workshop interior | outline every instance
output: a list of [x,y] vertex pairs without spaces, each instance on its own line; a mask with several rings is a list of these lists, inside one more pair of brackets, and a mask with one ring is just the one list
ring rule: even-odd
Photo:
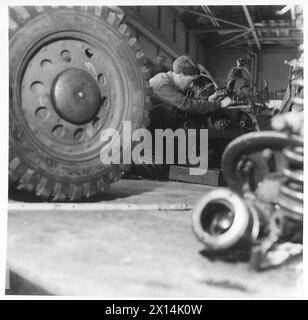
[[[303,272],[303,125],[304,85],[303,8],[299,5],[199,5],[192,6],[9,6],[9,180],[6,295],[23,295],[130,297],[273,298],[301,297]],[[188,101],[208,101],[220,107],[207,112],[193,112],[179,104],[166,107],[164,98],[158,105],[151,79],[172,79],[180,73],[175,68],[175,61],[182,56],[189,57],[198,73],[181,94]],[[149,132],[153,137],[151,147],[130,163],[102,162],[103,157],[132,159],[137,150],[135,141],[133,152],[124,146],[125,135],[120,136],[127,121],[132,131]],[[188,143],[164,144],[160,154],[154,150],[158,130],[180,130],[186,138],[197,131],[196,141],[201,143],[193,151]],[[199,166],[188,161],[193,153],[197,159],[205,145],[207,152],[207,170],[201,174],[191,174]],[[121,133],[113,145],[119,145],[119,151],[103,152],[109,142],[102,138],[108,128]],[[168,151],[174,153],[173,162],[166,155]],[[207,133],[206,143],[201,136],[202,131]]]

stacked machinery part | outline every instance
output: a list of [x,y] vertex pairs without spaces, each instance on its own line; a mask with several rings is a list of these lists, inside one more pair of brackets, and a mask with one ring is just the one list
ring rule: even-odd
[[88,6],[58,7],[21,6],[10,8],[9,36],[10,40],[10,77],[9,81],[10,95],[10,155],[9,166],[10,186],[34,193],[38,196],[56,201],[77,200],[95,195],[105,190],[113,182],[121,177],[125,168],[121,165],[104,165],[100,159],[100,152],[102,148],[101,133],[105,128],[112,128],[121,131],[123,121],[131,121],[132,130],[148,125],[150,106],[148,76],[145,66],[146,61],[136,42],[135,38],[131,36],[126,25],[121,23],[119,16],[105,7]]
[[[228,251],[234,254],[238,251],[244,252],[250,259],[251,265],[257,269],[263,269],[272,265],[269,261],[268,254],[278,244],[285,242],[303,243],[303,142],[301,121],[303,113],[296,111],[287,114],[284,107],[281,115],[276,116],[275,129],[279,128],[285,132],[270,131],[254,132],[243,135],[237,138],[230,143],[224,152],[222,160],[222,167],[226,181],[230,189],[215,190],[209,193],[198,202],[193,211],[193,228],[198,238],[205,246],[206,251],[218,254]],[[288,106],[297,106],[296,110],[303,110],[303,101],[302,97],[303,87],[302,77],[303,73],[302,60],[293,61],[301,78],[295,77],[290,78],[291,85],[290,91],[294,95],[288,99]],[[286,119],[291,119],[295,125],[290,125]]]
[[282,102],[281,112],[288,112],[293,110],[298,111],[302,111],[303,105],[303,81],[304,83],[303,75],[304,77],[303,68],[304,63],[303,60],[303,53],[300,58],[287,61],[285,61],[285,64],[289,65],[290,69],[289,70],[289,79],[287,89],[284,98]]
[[[200,241],[204,244],[207,251],[220,253],[228,251],[234,253],[238,252],[246,253],[246,257],[250,256],[251,262],[255,268],[261,268],[267,252],[277,243],[285,241],[302,243],[303,208],[303,141],[301,137],[284,133],[272,132],[272,142],[269,141],[270,132],[255,132],[237,138],[226,149],[223,159],[223,166],[226,179],[231,189],[222,189],[211,191],[198,202],[193,211],[193,229]],[[275,156],[280,164],[274,170],[271,163],[274,159],[265,156],[265,152]]]
[[293,135],[291,137],[289,134],[275,131],[259,131],[257,132],[252,132],[241,136],[234,140],[229,144],[224,152],[222,159],[222,168],[227,183],[230,188],[240,194],[242,194],[248,189],[253,192],[257,189],[258,183],[264,180],[269,174],[275,174],[282,164],[281,158],[275,151],[281,152],[285,146],[289,145],[293,146],[297,146],[301,144],[301,139]]

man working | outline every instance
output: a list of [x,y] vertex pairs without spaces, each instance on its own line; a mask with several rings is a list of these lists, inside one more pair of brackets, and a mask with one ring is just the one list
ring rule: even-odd
[[[180,113],[190,112],[197,114],[203,114],[214,111],[228,106],[233,102],[228,96],[221,101],[216,100],[218,95],[215,93],[207,99],[197,99],[185,94],[185,91],[194,79],[198,78],[200,73],[199,69],[191,60],[188,56],[181,56],[173,62],[173,71],[165,72],[160,72],[149,80],[150,85],[153,90],[153,101],[154,107],[151,113],[151,124],[150,128],[153,130],[158,129],[170,129],[175,130],[181,127],[182,121]],[[157,165],[138,166],[133,166],[131,170],[131,175],[143,176],[147,178],[153,178],[168,179],[169,171],[169,167],[165,165]],[[166,163],[166,160],[162,154],[163,163]],[[155,152],[155,157],[158,155]]]
[[186,112],[201,114],[215,111],[221,108],[227,107],[233,103],[232,99],[226,96],[222,101],[216,100],[217,94],[215,93],[207,99],[200,99],[191,97],[185,94],[185,91],[194,79],[198,78],[200,72],[198,68],[188,56],[181,56],[175,60],[173,64],[173,70],[166,73],[159,73],[148,81],[153,90],[153,97],[154,107],[157,106],[160,110],[154,110],[153,114],[154,118],[160,117],[160,121],[166,122],[167,118],[170,125],[162,125],[163,128],[167,127],[176,128],[176,120],[175,120],[177,113],[176,108]]

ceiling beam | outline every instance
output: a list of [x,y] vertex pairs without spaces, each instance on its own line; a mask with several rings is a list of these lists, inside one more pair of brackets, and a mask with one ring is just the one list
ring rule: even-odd
[[280,42],[287,42],[287,41],[291,43],[294,42],[302,42],[303,40],[303,38],[301,37],[263,37],[265,38],[260,38],[260,40],[262,43],[267,41]]
[[[263,44],[269,44],[269,43],[266,42],[270,42],[270,44],[275,44],[273,45],[281,46],[285,45],[296,46],[303,41],[299,38],[283,37],[281,38],[283,39],[278,38],[274,37],[276,38],[270,37],[272,38],[263,37],[265,38],[259,38],[259,41]],[[228,46],[231,47],[232,47],[245,44],[252,44],[255,42],[250,40],[249,41],[245,40],[247,41],[241,40],[243,41],[237,41]]]
[[249,25],[257,46],[260,51],[261,49],[261,47],[257,34],[252,20],[248,9],[247,6],[244,5],[242,6],[247,19]]
[[277,15],[283,15],[287,12],[290,11],[291,19],[294,20],[296,19],[295,8],[295,4],[291,4],[293,5],[287,5],[283,8],[275,13],[279,14]]
[[236,29],[229,28],[231,29],[225,28],[221,28],[217,29],[193,29],[189,31],[193,34],[203,34],[214,33],[223,34],[238,33],[243,32],[243,29],[238,28]]
[[[216,33],[214,32],[221,33],[230,33],[241,32],[244,30],[237,28],[221,28],[217,29],[211,28],[203,28],[201,29],[193,29],[192,28],[191,33],[197,34]],[[255,27],[256,32],[261,31],[268,31],[277,30],[286,31],[290,31],[299,30],[294,26],[271,26],[265,27]]]
[[231,42],[246,35],[251,32],[251,30],[247,30],[242,33],[231,38],[227,40],[222,42],[211,48],[208,48],[210,49],[205,51],[208,52],[209,52],[214,50],[220,47],[230,43]]
[[[213,17],[214,17],[213,13],[212,12],[209,8],[208,6],[201,6],[201,7],[204,11],[207,14]],[[220,26],[219,22],[216,20],[212,18],[210,18],[210,20],[213,26],[217,28],[221,27]]]
[[233,26],[236,27],[246,30],[250,29],[249,27],[242,25],[226,20],[222,19],[213,16],[207,15],[209,14],[202,13],[188,9],[183,8],[182,11],[185,11],[199,16],[213,19]]

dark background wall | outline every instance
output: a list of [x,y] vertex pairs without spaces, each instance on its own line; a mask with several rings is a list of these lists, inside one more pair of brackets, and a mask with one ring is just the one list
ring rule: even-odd
[[267,80],[269,87],[269,91],[286,89],[287,85],[288,76],[289,70],[289,66],[284,63],[285,60],[290,60],[295,58],[299,55],[297,50],[285,50],[280,52],[262,52],[260,56],[260,60],[259,75],[261,74],[263,80]]
[[[187,32],[187,31],[177,12],[170,6],[131,6],[129,7],[122,7],[123,10],[127,12],[132,11],[140,18],[140,22],[153,28],[155,28],[156,33],[164,40],[176,49],[179,54],[189,54],[194,61],[201,63],[205,60],[205,49],[202,44],[196,36]],[[173,61],[176,57],[171,55],[136,28],[127,23],[130,25],[132,34],[138,39],[140,46],[151,64],[155,63],[158,54],[163,54],[166,58],[166,66],[171,67]]]

